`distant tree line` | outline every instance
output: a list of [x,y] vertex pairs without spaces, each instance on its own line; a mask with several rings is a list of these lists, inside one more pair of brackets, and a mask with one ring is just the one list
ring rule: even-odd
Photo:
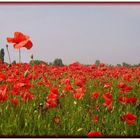
[[[64,66],[63,62],[61,58],[56,58],[56,60],[55,58],[53,62],[51,62],[47,63],[47,62],[40,60],[32,60],[31,59],[30,64],[42,64],[42,63],[47,65],[58,66]],[[119,66],[132,67],[136,67],[140,66],[140,63],[136,64],[131,65],[133,64],[129,64],[125,62],[121,63],[123,64],[111,65],[112,64],[107,65],[111,67],[113,66],[116,66],[121,67]],[[100,60],[96,60],[95,63],[98,67],[101,63],[101,61]]]
[[56,66],[64,66],[63,62],[61,58],[56,58],[56,60],[55,58],[53,62],[51,62],[47,63],[47,62],[40,60],[32,60],[28,63],[33,64],[42,64]]
[[[119,64],[115,65],[118,66],[119,68],[119,66],[132,67],[136,67],[140,66],[140,63],[136,64],[129,64],[125,62],[121,63],[123,64]],[[95,63],[98,67],[99,64],[101,64],[100,60],[96,60]],[[114,66],[110,64],[109,66]]]
[[[50,62],[48,63],[44,61],[40,60],[35,60],[34,61],[33,56],[32,54],[31,61],[29,63],[33,65],[34,64],[42,64],[56,66],[64,66],[63,62],[61,58],[55,58],[53,62]],[[136,64],[129,64],[125,62],[121,63],[123,64],[119,64],[115,65],[119,67],[120,66],[132,67],[136,67],[140,66],[140,63]],[[5,53],[3,47],[0,51],[0,60],[3,64],[4,63],[4,59]],[[96,60],[95,63],[98,67],[101,63],[101,61],[100,60]],[[16,64],[16,63],[15,59],[12,63],[12,64]],[[109,64],[111,65],[107,65],[110,66],[115,66],[113,65]]]
[[117,64],[117,66],[122,66],[131,67],[139,67],[140,65],[140,63],[136,64],[132,64],[134,65],[123,62],[122,65],[121,64]]

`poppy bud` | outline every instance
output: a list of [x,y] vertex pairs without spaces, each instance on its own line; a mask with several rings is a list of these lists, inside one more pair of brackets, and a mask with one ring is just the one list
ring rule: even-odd
[[59,124],[60,122],[60,117],[59,116],[55,116],[53,119],[53,121],[55,124]]
[[31,54],[30,58],[33,60],[33,54]]

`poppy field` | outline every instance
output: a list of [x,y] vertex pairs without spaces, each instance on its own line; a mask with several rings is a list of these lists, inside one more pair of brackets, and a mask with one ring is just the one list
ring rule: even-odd
[[[140,67],[109,66],[102,63],[98,66],[95,64],[89,65],[85,65],[78,63],[74,63],[63,67],[40,64],[35,64],[21,63],[14,64],[0,63],[0,136],[37,136],[60,137],[113,137],[120,136],[129,137],[140,136]],[[32,47],[32,43],[27,36],[25,37],[20,33],[16,33],[14,38],[8,38],[7,41],[14,44],[15,49],[20,49],[25,46],[28,50]]]

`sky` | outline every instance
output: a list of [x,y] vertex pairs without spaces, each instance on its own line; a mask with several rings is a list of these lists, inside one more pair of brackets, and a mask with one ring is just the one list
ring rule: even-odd
[[18,50],[13,48],[13,44],[6,43],[6,37],[13,37],[14,32],[17,31],[21,32],[26,35],[29,35],[33,45],[32,49],[28,50],[25,48],[21,48],[21,58],[22,62],[28,62],[31,60],[30,55],[33,53],[34,59],[41,60],[48,62],[53,62],[55,58],[61,58],[64,64],[69,64],[73,63],[77,61],[83,64],[93,64],[97,59],[104,63],[111,64],[120,64],[124,62],[131,64],[136,64],[140,63],[140,5],[120,5],[113,5],[81,4],[77,5],[46,4],[27,4],[23,5],[5,4],[0,4],[0,48],[4,48],[5,52],[5,61],[9,62],[7,53],[5,45],[8,44],[11,58],[12,61],[15,60],[18,62],[18,56],[19,58]]

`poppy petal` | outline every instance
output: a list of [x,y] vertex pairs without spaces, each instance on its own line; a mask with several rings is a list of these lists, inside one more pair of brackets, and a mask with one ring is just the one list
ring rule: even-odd
[[15,43],[14,40],[15,42],[14,38],[7,37],[7,42],[11,43]]
[[26,41],[23,41],[17,44],[14,44],[14,48],[17,49],[21,48],[25,46],[27,44],[28,40],[24,40]]
[[25,47],[28,49],[32,48],[33,44],[30,40],[25,44],[24,48]]
[[29,39],[29,36],[27,36],[23,34],[20,32],[15,32],[14,35],[14,39],[15,37],[18,41],[19,42]]

